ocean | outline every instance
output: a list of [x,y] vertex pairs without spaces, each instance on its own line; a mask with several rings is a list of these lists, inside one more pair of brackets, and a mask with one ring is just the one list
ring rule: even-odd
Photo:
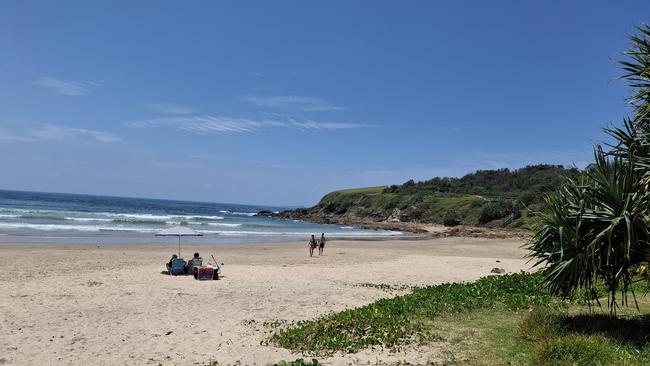
[[200,202],[68,194],[0,190],[0,243],[78,243],[101,244],[150,243],[173,243],[178,239],[166,237],[154,237],[155,233],[173,226],[186,226],[205,234],[201,237],[185,237],[182,242],[193,243],[232,243],[275,242],[291,240],[307,240],[311,234],[319,235],[323,233],[331,237],[360,237],[393,236],[403,234],[395,231],[367,230],[344,226],[315,224],[297,220],[288,220],[253,216],[262,209],[277,211],[282,208],[276,207]]

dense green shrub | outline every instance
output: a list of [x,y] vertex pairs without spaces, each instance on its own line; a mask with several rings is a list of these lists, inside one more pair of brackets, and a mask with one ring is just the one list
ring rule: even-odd
[[520,199],[523,204],[527,206],[536,202],[540,202],[540,201],[543,195],[538,192],[534,192],[530,191],[532,192],[525,192],[521,195]]
[[448,209],[445,213],[443,217],[443,224],[446,226],[455,226],[460,224],[460,217],[456,211],[452,209]]
[[575,168],[565,168],[560,165],[539,164],[527,166],[516,170],[505,169],[489,170],[480,170],[466,175],[461,178],[434,178],[426,181],[418,182],[411,180],[399,186],[394,185],[385,189],[386,192],[395,193],[412,193],[416,191],[484,195],[505,195],[509,198],[522,199],[526,194],[525,205],[542,201],[545,193],[554,191],[561,183],[562,177],[577,178],[581,173]]
[[476,199],[472,201],[471,202],[471,207],[474,208],[478,208],[482,207],[485,203],[482,199]]
[[504,202],[500,201],[498,202],[492,202],[484,205],[481,211],[479,218],[479,222],[483,224],[487,223],[491,221],[496,220],[503,218],[509,214],[509,210],[507,206]]

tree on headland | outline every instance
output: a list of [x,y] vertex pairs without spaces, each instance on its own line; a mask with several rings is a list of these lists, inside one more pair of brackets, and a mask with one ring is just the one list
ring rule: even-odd
[[610,310],[614,315],[618,306],[617,295],[621,294],[620,304],[627,304],[628,292],[637,300],[630,286],[635,281],[641,279],[639,268],[650,261],[650,218],[649,214],[650,194],[650,26],[638,27],[638,34],[630,37],[631,44],[621,64],[625,73],[622,77],[635,90],[629,101],[633,108],[633,117],[625,119],[622,127],[604,129],[615,141],[605,149],[598,144],[594,150],[594,162],[586,170],[583,176],[575,179],[566,178],[560,190],[546,197],[547,213],[541,214],[542,225],[527,246],[537,264],[545,264],[544,279],[550,291],[555,294],[565,294],[577,290],[586,290],[590,299],[598,301],[597,283],[604,283]]

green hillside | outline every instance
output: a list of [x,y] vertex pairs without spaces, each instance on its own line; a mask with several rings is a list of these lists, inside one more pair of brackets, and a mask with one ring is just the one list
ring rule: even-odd
[[426,181],[416,182],[412,180],[400,185],[341,190],[326,194],[315,207],[282,213],[281,216],[304,219],[309,221],[339,223],[396,221],[405,222],[432,223],[451,225],[465,224],[470,225],[502,226],[530,228],[534,221],[530,213],[539,210],[545,194],[554,190],[560,185],[563,176],[574,178],[581,173],[576,169],[553,165],[536,165],[514,170],[505,169],[476,171],[461,178],[434,178]]

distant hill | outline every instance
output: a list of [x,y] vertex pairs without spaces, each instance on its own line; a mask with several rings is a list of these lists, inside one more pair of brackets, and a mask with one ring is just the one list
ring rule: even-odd
[[582,173],[577,169],[554,165],[530,165],[519,169],[482,170],[457,178],[434,178],[426,181],[416,182],[412,180],[400,185],[383,186],[335,191],[324,196],[316,206],[281,212],[274,216],[324,223],[351,224],[405,222],[445,224],[451,226],[460,224],[471,225],[530,228],[534,223],[531,213],[540,209],[545,194],[559,188],[563,176],[576,178]]

